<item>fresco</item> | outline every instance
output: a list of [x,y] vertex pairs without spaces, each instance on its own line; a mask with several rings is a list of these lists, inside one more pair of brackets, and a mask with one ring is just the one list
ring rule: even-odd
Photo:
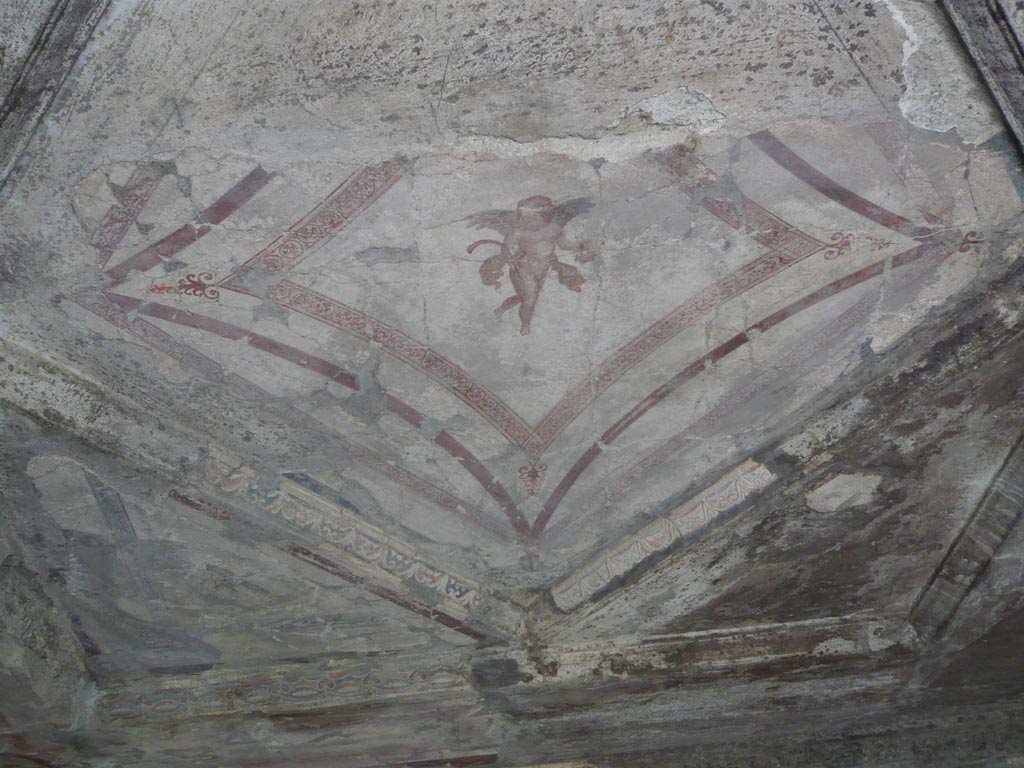
[[[754,446],[725,442],[717,454],[692,455],[696,434],[716,435],[720,419],[768,400],[782,413],[791,413],[831,381],[830,367],[849,365],[862,343],[889,345],[915,322],[900,306],[950,295],[969,282],[985,240],[979,224],[962,216],[955,178],[937,185],[917,166],[896,125],[873,124],[847,129],[832,145],[793,130],[785,139],[764,130],[717,149],[669,145],[600,165],[563,158],[391,160],[352,169],[346,178],[289,223],[280,210],[295,209],[295,183],[257,165],[220,184],[224,191],[193,219],[137,250],[117,246],[123,224],[146,209],[160,164],[141,162],[90,238],[112,283],[102,291],[69,292],[73,301],[202,372],[230,371],[284,397],[301,397],[322,378],[335,385],[333,410],[357,428],[341,435],[361,465],[440,509],[492,531],[503,526],[531,553],[542,547],[548,524],[565,527],[600,519],[613,500],[644,494],[645,482],[684,460],[683,480],[696,481],[707,467],[741,460]],[[240,215],[281,233],[246,256],[250,237],[203,239],[220,224]],[[345,409],[368,386],[360,367],[375,365],[370,387],[380,391],[387,429]],[[802,368],[815,371],[812,386],[783,372]],[[517,308],[520,332],[510,334],[504,313]],[[479,290],[481,283],[503,297],[496,310]],[[488,230],[498,236],[467,242],[466,229]],[[408,462],[409,448],[394,441],[427,441]],[[778,362],[755,377],[752,360]],[[565,293],[543,289],[551,276]],[[773,414],[761,412],[766,435]]]
[[[1012,640],[1020,633],[1024,403],[1024,183],[1011,100],[1015,68],[973,70],[973,31],[953,0],[802,0],[326,2],[262,0],[26,0],[0,7],[0,255],[0,760],[39,765],[428,767],[433,766],[846,765],[876,756],[959,766],[1024,746]],[[992,0],[966,15],[995,24],[982,39],[1013,56],[1011,0]]]
[[549,273],[554,269],[559,283],[571,291],[580,292],[586,280],[576,267],[558,259],[555,254],[556,249],[575,252],[577,261],[584,263],[594,260],[588,243],[568,241],[564,235],[564,229],[571,219],[593,207],[591,200],[581,198],[557,204],[548,197],[537,195],[518,201],[515,210],[489,210],[472,215],[467,226],[494,230],[502,236],[502,240],[477,240],[466,248],[469,255],[482,245],[496,246],[500,252],[484,260],[480,267],[480,276],[484,285],[500,289],[505,268],[515,292],[494,311],[498,319],[506,311],[518,305],[521,324],[520,333],[526,336],[530,331],[530,322],[542,287]]

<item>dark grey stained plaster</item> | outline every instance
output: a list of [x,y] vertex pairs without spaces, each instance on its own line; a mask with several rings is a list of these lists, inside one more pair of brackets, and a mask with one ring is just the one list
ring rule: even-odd
[[945,1],[940,3],[959,34],[966,48],[977,65],[993,97],[1000,106],[1004,119],[1016,137],[1018,145],[1024,145],[1024,117],[1021,106],[1024,101],[1024,17],[1021,4],[1016,0],[988,0],[976,3],[962,3]]

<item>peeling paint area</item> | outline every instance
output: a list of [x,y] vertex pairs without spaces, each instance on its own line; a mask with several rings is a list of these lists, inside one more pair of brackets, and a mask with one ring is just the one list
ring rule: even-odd
[[905,35],[902,64],[906,90],[899,103],[900,110],[909,122],[917,127],[941,132],[955,130],[962,140],[970,144],[980,144],[1001,130],[999,112],[989,103],[966,55],[948,57],[935,54],[953,34],[937,5],[904,0],[885,0],[885,6]]
[[806,496],[808,506],[818,512],[830,512],[866,504],[871,501],[874,492],[882,480],[881,476],[875,475],[838,475],[817,488]]
[[726,122],[726,116],[714,107],[710,99],[701,92],[686,86],[679,86],[669,91],[648,97],[624,110],[614,131],[627,131],[631,125],[678,126],[687,128],[696,136],[718,130]]

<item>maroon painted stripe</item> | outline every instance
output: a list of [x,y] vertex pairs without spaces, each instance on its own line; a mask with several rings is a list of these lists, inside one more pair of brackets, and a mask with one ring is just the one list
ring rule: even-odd
[[[771,376],[764,374],[736,393],[726,398],[704,415],[629,467],[614,484],[592,494],[584,509],[578,510],[572,515],[563,517],[547,531],[551,533],[568,525],[574,520],[601,506],[612,503],[626,491],[634,480],[659,466],[693,439],[689,436],[694,429],[712,425],[731,409],[749,401],[764,388]],[[833,342],[838,334],[848,329],[858,319],[865,319],[870,311],[868,296],[861,299],[826,326],[820,334],[815,334],[811,341],[790,353],[782,361],[782,367],[794,368],[799,366]]]
[[530,527],[515,502],[505,489],[476,457],[450,434],[446,431],[441,431],[433,441],[445,450],[458,461],[478,482],[501,507],[517,532],[523,536],[528,534]]
[[[112,302],[123,308],[180,325],[208,332],[230,340],[244,340],[251,346],[320,374],[356,391],[360,388],[356,377],[328,360],[309,354],[281,342],[234,325],[188,311],[113,293],[107,293]],[[517,532],[524,537],[530,527],[512,497],[475,455],[448,432],[442,431],[433,440],[472,475],[501,508]],[[386,408],[417,428],[423,423],[423,416],[411,406],[389,394],[386,398]]]
[[309,354],[271,338],[216,319],[156,303],[147,302],[114,293],[107,293],[108,298],[122,308],[135,311],[148,316],[214,334],[232,341],[244,340],[251,346],[320,374],[356,391],[359,387],[355,376],[328,360]]
[[541,512],[535,520],[530,532],[532,538],[536,538],[544,529],[563,498],[586,468],[602,453],[601,445],[595,441],[570,469],[552,492],[545,504]]
[[207,234],[212,225],[220,224],[265,186],[273,175],[258,166],[226,193],[202,212],[195,221],[185,225],[121,263],[105,271],[106,275],[116,279],[121,279],[127,276],[133,269],[144,272],[158,265],[163,261],[169,259]]
[[106,270],[107,275],[116,279],[121,279],[127,276],[132,269],[144,272],[160,264],[164,259],[168,259],[197,241],[210,230],[206,225],[195,226],[192,222],[181,227],[164,238],[110,269]]
[[[587,468],[602,453],[601,444],[609,445],[649,410],[663,400],[683,383],[693,378],[702,371],[707,364],[716,362],[747,343],[751,331],[763,332],[806,309],[822,301],[868,280],[883,274],[885,263],[883,259],[832,282],[820,289],[804,296],[761,320],[699,358],[676,374],[664,384],[652,392],[603,433],[600,441],[595,443],[581,456],[554,490],[531,528],[531,536],[535,537],[543,531],[567,492]],[[949,244],[933,241],[921,245],[893,257],[893,266],[902,266],[918,260]]]
[[582,473],[602,451],[601,444],[610,445],[632,424],[658,403],[663,400],[684,382],[698,375],[708,363],[717,361],[749,341],[746,333],[741,333],[718,346],[677,373],[667,382],[649,394],[602,434],[600,441],[593,444],[577,461],[549,497],[542,511],[535,521],[531,531],[534,536],[542,532],[564,496]]
[[424,418],[416,409],[390,394],[386,394],[386,407],[388,411],[395,414],[415,428],[419,429],[422,425]]
[[114,293],[107,293],[111,301],[125,309],[133,309],[141,314],[188,327],[209,332],[227,339],[235,341],[244,339],[250,334],[246,329],[205,316],[157,303],[149,302],[144,302],[138,299]]
[[885,227],[914,238],[919,238],[932,234],[933,230],[916,225],[908,219],[873,203],[830,178],[798,155],[767,130],[747,136],[749,140],[780,166],[818,192],[846,208]]
[[236,211],[268,183],[273,175],[258,166],[214,203],[203,211],[200,219],[209,224],[218,225]]
[[134,316],[111,300],[107,293],[91,289],[77,291],[69,300],[117,327],[143,340],[147,345],[172,357],[208,378],[217,378],[223,374],[223,368],[219,363],[194,349],[177,341],[169,334],[152,323],[140,317]]
[[649,410],[667,397],[684,382],[693,378],[702,372],[708,365],[718,361],[749,341],[747,333],[740,333],[710,351],[677,373],[664,384],[653,391],[613,425],[602,436],[602,442],[611,445],[624,431]]
[[754,324],[747,330],[765,331],[777,325],[807,308],[825,299],[867,280],[881,275],[884,270],[884,261],[879,261],[831,283],[812,293],[805,296]]
[[[522,536],[528,535],[529,524],[510,495],[479,460],[447,431],[440,431],[433,440],[460,463],[500,505],[516,531]],[[424,417],[411,406],[388,394],[386,408],[417,429],[421,427]]]
[[320,357],[308,354],[288,345],[259,334],[251,333],[248,338],[248,342],[251,346],[313,371],[342,385],[354,391],[359,391],[359,386],[356,377],[336,364]]

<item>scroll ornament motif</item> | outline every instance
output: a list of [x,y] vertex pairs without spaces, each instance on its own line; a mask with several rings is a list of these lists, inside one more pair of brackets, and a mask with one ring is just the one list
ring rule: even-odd
[[524,485],[531,496],[536,495],[539,491],[542,484],[548,467],[545,464],[534,461],[529,464],[521,466],[518,471],[518,475],[519,479]]
[[969,231],[963,237],[958,247],[958,251],[961,253],[967,253],[972,251],[975,246],[983,244],[985,241],[983,237],[976,231]]
[[184,278],[178,280],[177,286],[166,284],[154,284],[147,291],[148,293],[163,294],[173,294],[205,298],[214,301],[219,300],[220,295],[219,291],[214,285],[212,273],[206,272],[202,273],[190,273]]

